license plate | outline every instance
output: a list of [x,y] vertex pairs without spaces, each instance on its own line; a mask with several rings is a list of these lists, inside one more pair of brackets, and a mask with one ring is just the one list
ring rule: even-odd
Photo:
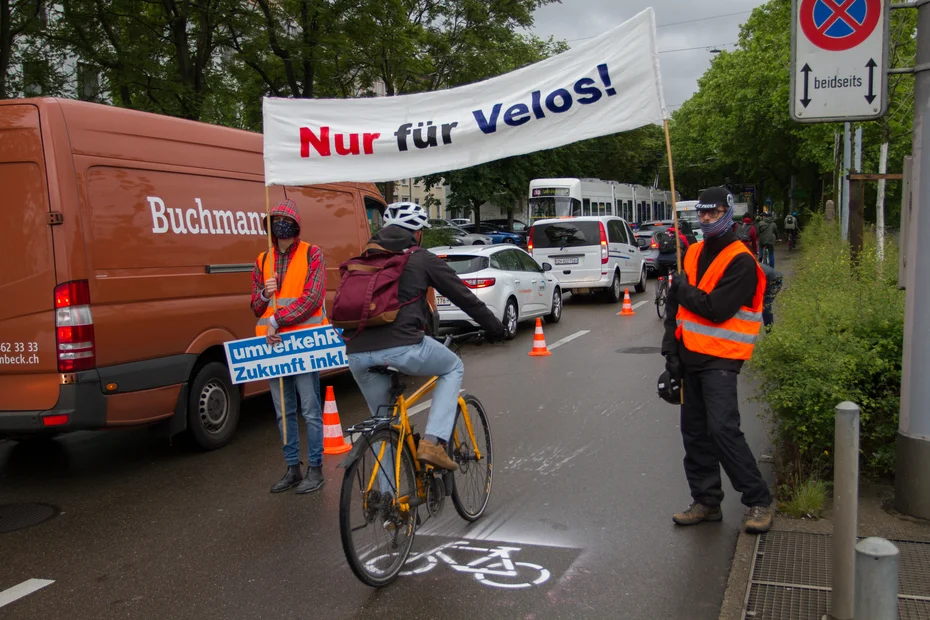
[[580,257],[558,257],[554,259],[554,265],[577,265],[580,261]]
[[442,296],[437,295],[436,298],[437,306],[450,306],[452,305],[448,299]]

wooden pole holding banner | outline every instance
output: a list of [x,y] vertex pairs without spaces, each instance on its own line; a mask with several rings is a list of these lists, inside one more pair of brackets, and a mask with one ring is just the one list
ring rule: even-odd
[[[273,272],[276,280],[277,271],[275,263],[271,229],[270,208],[270,193],[269,186],[266,184],[266,228],[268,244],[268,256],[272,260]],[[283,377],[279,377],[280,401],[282,440],[285,446],[287,443],[287,430],[286,411],[284,395]],[[277,311],[277,290],[272,296],[273,311]]]
[[[666,117],[664,121],[664,130],[666,142],[669,167],[671,197],[673,210],[673,219],[675,231],[676,257],[676,262],[677,270],[675,275],[676,279],[682,271],[680,232],[677,210],[677,203],[674,177],[672,152],[670,142],[669,121]],[[681,396],[681,403],[684,404],[684,390],[682,385]]]

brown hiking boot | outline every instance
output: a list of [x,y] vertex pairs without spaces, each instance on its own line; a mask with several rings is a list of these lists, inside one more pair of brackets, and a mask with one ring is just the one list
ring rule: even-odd
[[710,507],[694,501],[688,509],[683,512],[673,515],[673,521],[678,525],[685,526],[698,524],[705,521],[714,522],[722,520],[722,512],[719,506],[715,507]]
[[769,506],[754,506],[750,508],[749,517],[745,524],[745,532],[753,534],[760,534],[768,532],[772,526],[774,518],[774,509]]
[[448,455],[444,448],[429,441],[422,439],[417,447],[417,457],[421,462],[429,464],[442,469],[453,471],[457,469],[457,465]]

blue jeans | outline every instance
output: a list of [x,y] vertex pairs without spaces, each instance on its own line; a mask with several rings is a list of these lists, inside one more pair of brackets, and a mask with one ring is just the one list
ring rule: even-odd
[[[314,372],[283,377],[287,432],[287,441],[282,448],[287,466],[300,465],[300,445],[297,415],[297,401],[299,396],[301,414],[305,421],[308,440],[308,466],[313,467],[321,466],[323,461],[323,429],[322,410],[320,402],[320,390],[319,373]],[[281,422],[280,384],[278,379],[273,379],[268,382],[274,404],[279,433],[282,431]]]
[[425,337],[420,344],[349,354],[349,367],[365,398],[372,415],[376,415],[381,408],[381,415],[390,413],[393,403],[389,402],[390,394],[390,376],[367,372],[368,368],[375,366],[389,366],[411,376],[438,376],[425,433],[447,442],[451,435],[455,420],[458,396],[464,374],[464,365],[456,354],[431,337]]
[[[764,245],[760,247],[763,249],[768,249],[768,258],[769,266],[773,268],[775,267],[774,245]],[[760,249],[760,256],[762,255],[762,251]]]

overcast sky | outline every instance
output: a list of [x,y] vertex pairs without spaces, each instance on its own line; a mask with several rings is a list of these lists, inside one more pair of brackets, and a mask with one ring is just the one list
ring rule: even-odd
[[[542,38],[550,36],[575,44],[580,39],[598,35],[623,22],[651,5],[655,10],[663,81],[667,106],[671,113],[696,91],[698,78],[706,71],[713,55],[703,48],[717,47],[731,49],[738,38],[740,25],[746,21],[752,9],[764,3],[760,0],[562,0],[561,4],[548,5],[536,10],[534,33]],[[662,51],[696,47],[700,49],[670,53]],[[691,22],[674,25],[662,26],[685,21]],[[728,16],[711,19],[703,19],[722,15]]]

